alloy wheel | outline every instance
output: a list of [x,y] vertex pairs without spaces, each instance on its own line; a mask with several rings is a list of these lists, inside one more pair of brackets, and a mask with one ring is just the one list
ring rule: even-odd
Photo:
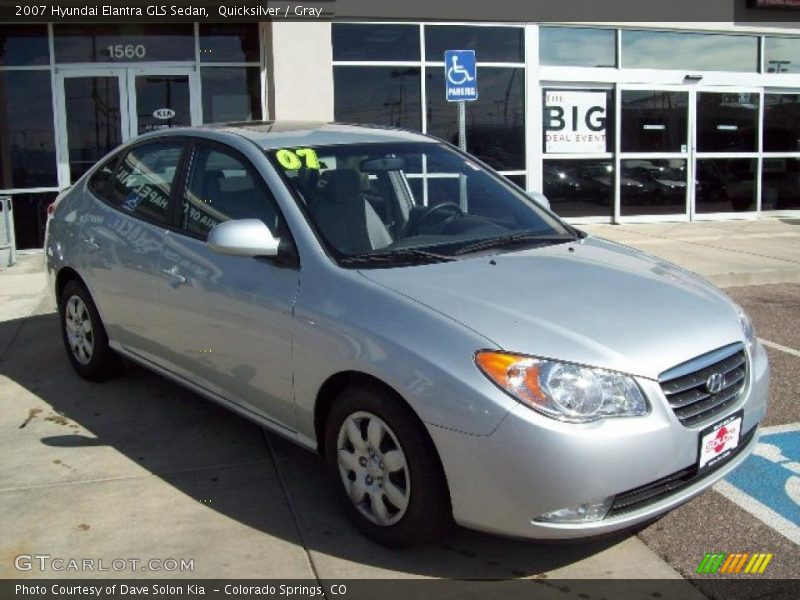
[[84,302],[78,295],[72,295],[67,302],[65,313],[65,324],[70,350],[77,361],[83,365],[88,365],[93,356],[95,339],[90,315]]
[[376,525],[389,526],[399,521],[405,513],[410,500],[411,484],[406,457],[394,432],[381,418],[369,412],[359,411],[348,416],[341,425],[337,438],[337,458],[340,476],[351,501],[363,516]]

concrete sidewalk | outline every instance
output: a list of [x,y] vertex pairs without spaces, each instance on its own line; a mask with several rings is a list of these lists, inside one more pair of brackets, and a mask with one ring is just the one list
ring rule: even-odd
[[800,219],[765,219],[756,220],[607,225],[585,225],[580,227],[591,234],[634,247],[663,258],[700,274],[720,287],[800,282]]

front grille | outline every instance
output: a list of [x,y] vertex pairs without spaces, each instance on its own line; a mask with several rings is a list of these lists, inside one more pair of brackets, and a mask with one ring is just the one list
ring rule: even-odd
[[741,452],[752,440],[756,431],[756,426],[741,437],[739,444],[730,455],[712,467],[699,473],[696,465],[692,466],[645,485],[616,495],[607,517],[612,517],[631,512],[658,502],[686,488],[708,476],[726,464]]
[[[686,362],[663,373],[659,377],[661,388],[674,412],[683,425],[689,427],[704,423],[734,404],[746,387],[747,377],[747,359],[743,344],[737,343],[719,349]],[[722,375],[720,389],[712,391],[707,384],[710,378],[715,375]]]

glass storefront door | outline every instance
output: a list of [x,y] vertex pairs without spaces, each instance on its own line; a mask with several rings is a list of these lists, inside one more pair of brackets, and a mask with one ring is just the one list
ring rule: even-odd
[[670,86],[622,85],[619,91],[620,105],[619,128],[620,133],[618,193],[620,218],[649,219],[697,218],[713,214],[745,213],[756,210],[759,152],[759,115],[761,96],[758,90],[687,86]]
[[59,180],[62,188],[75,181],[103,156],[127,139],[129,135],[126,83],[124,70],[106,69],[90,74],[79,74],[59,75],[60,106],[64,109],[57,111],[60,122],[59,141],[61,158],[59,166]]
[[690,180],[690,91],[679,88],[649,88],[627,87],[620,90],[619,204],[621,217],[634,217],[668,215],[672,218],[687,215],[689,203],[688,184]]
[[128,139],[147,132],[199,123],[199,106],[195,100],[197,87],[195,70],[181,68],[113,68],[103,69],[65,70],[57,74],[59,137],[59,183],[62,188],[74,182],[103,156]]
[[743,213],[756,211],[759,146],[759,115],[761,95],[757,91],[737,89],[727,90],[703,89],[695,92],[696,119],[695,134],[695,174],[693,216],[714,213]]
[[132,119],[131,127],[132,135],[138,135],[162,129],[192,125],[192,87],[189,73],[166,73],[138,72],[129,72],[129,94],[130,112]]

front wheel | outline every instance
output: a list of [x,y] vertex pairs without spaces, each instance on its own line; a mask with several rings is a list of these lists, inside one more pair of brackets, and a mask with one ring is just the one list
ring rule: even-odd
[[120,358],[109,346],[106,332],[95,305],[86,288],[76,280],[71,280],[65,286],[59,301],[59,310],[63,341],[72,366],[80,376],[86,379],[96,381],[104,380],[117,374],[121,366]]
[[427,433],[408,408],[399,400],[378,387],[366,385],[346,388],[338,397],[331,411],[326,428],[326,458],[329,472],[350,517],[361,532],[377,542],[392,547],[406,547],[431,540],[444,532],[452,521],[449,497],[438,456]]

